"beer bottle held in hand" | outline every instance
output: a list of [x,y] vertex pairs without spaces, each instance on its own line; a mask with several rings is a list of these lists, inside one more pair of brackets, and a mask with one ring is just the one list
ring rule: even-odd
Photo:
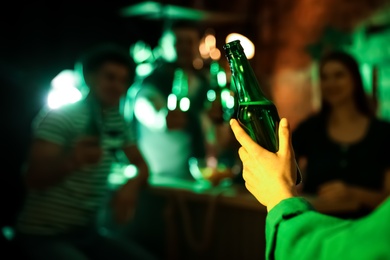
[[[272,152],[277,152],[279,148],[278,129],[280,118],[276,107],[273,102],[266,97],[261,89],[253,70],[245,54],[242,46],[239,40],[235,40],[227,43],[223,46],[227,60],[228,60],[238,97],[238,105],[237,120],[250,137],[259,144],[259,145]],[[296,184],[300,183],[302,179],[301,173],[299,168],[297,165],[297,177]]]

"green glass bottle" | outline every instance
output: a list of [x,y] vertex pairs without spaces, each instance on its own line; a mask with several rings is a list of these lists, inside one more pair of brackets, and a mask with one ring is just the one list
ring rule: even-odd
[[[278,131],[278,126],[280,119],[277,109],[273,102],[266,97],[261,89],[253,70],[238,39],[227,43],[223,46],[227,60],[228,60],[238,97],[238,102],[237,119],[240,124],[252,138],[256,142],[263,147],[272,152],[276,152],[279,148]],[[301,173],[297,165],[297,184],[301,183]]]

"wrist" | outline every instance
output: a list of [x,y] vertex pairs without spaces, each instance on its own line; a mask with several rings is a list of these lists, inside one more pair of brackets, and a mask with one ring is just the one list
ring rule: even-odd
[[273,200],[268,203],[266,207],[268,212],[282,201],[286,199],[293,198],[291,197],[296,197],[297,195],[296,189],[292,188],[291,189],[287,189],[281,192],[279,192],[277,197]]

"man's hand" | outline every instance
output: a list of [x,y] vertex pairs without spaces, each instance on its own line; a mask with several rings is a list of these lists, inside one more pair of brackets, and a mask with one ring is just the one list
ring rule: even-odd
[[75,164],[75,167],[78,168],[88,165],[93,165],[98,163],[101,159],[103,152],[101,148],[99,143],[99,139],[96,137],[85,137],[77,141],[73,151],[72,156],[71,156]]
[[168,113],[166,117],[166,121],[167,127],[169,130],[179,130],[184,129],[187,125],[188,121],[187,114],[184,112],[178,109],[176,109],[172,111],[168,111]]
[[280,121],[279,128],[279,151],[275,153],[270,152],[253,141],[247,133],[242,129],[237,120],[231,119],[231,127],[237,140],[242,146],[239,150],[239,156],[243,163],[243,177],[245,181],[246,188],[253,194],[260,203],[266,206],[269,211],[282,200],[295,196],[297,193],[295,185],[296,175],[296,167],[294,159],[294,155],[291,143],[291,138],[288,121],[284,118]]
[[84,166],[96,164],[100,161],[102,154],[102,150],[99,146],[98,139],[96,138],[88,137],[78,141],[72,151],[67,152],[63,146],[44,140],[38,139],[33,142],[30,154],[26,175],[26,186],[33,189],[45,189],[62,181],[63,179],[74,171]]

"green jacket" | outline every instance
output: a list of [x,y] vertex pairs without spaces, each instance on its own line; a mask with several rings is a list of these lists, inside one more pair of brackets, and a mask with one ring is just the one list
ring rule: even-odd
[[381,260],[390,259],[390,197],[368,216],[354,220],[349,220],[341,219],[319,213],[306,201],[302,198],[297,197],[288,199],[282,201],[269,212],[266,221],[266,259],[284,259],[293,260],[298,259],[319,260],[324,259],[329,260],[338,259],[347,260],[351,259],[356,260]]

